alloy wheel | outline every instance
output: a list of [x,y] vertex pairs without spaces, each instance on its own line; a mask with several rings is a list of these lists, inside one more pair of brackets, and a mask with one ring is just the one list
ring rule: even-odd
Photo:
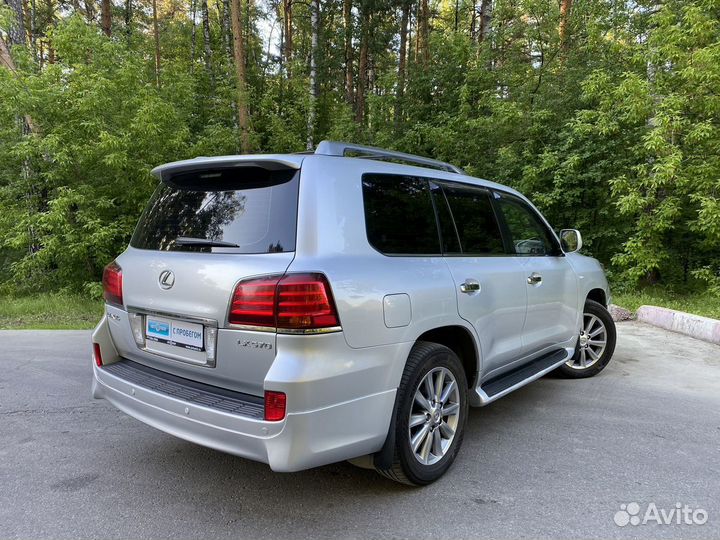
[[596,364],[601,358],[605,350],[607,343],[607,329],[601,319],[595,315],[588,313],[584,313],[583,320],[583,327],[580,333],[577,354],[565,364],[570,368],[579,370],[588,368]]
[[415,392],[413,404],[410,411],[408,433],[411,451],[416,459],[423,465],[433,465],[443,458],[452,444],[460,419],[460,394],[456,380],[451,371],[444,367],[439,367],[433,369],[426,374],[420,382]]

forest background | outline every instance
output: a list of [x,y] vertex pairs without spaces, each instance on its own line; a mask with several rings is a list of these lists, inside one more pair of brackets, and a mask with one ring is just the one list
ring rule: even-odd
[[236,153],[305,151],[324,138],[366,143],[451,161],[474,175],[511,185],[530,197],[556,228],[580,228],[587,253],[604,262],[617,296],[627,304],[658,303],[720,318],[720,0],[0,0],[0,326],[87,326],[99,312],[101,269],[123,250],[156,180],[149,172],[155,165],[179,159]]

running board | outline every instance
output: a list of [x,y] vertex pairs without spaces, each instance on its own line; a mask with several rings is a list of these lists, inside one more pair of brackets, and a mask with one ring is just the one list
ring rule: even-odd
[[476,391],[480,406],[484,406],[525,385],[539,378],[560,366],[570,359],[574,353],[574,349],[560,349],[547,354],[509,372],[484,382]]

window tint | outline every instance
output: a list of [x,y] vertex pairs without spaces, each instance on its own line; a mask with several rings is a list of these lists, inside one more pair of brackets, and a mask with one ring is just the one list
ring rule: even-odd
[[490,194],[486,190],[455,184],[447,184],[443,183],[442,186],[451,209],[460,240],[462,254],[472,255],[494,255],[505,254],[501,231],[495,217],[490,198]]
[[[151,198],[138,224],[131,240],[131,246],[140,249],[167,251],[190,251],[240,253],[264,253],[295,251],[296,223],[299,177],[294,171],[278,171],[273,173],[259,168],[231,169],[206,170],[183,174],[160,184]],[[228,243],[228,247],[214,247],[206,244],[184,243],[178,237]]]
[[496,200],[502,213],[510,234],[515,253],[519,255],[553,255],[557,253],[556,243],[551,236],[547,228],[534,211],[521,200],[505,194],[496,194]]
[[368,240],[373,247],[382,253],[415,255],[422,254],[440,254],[440,246],[437,225],[427,181],[418,178],[406,176],[365,174],[362,181],[366,227]]
[[438,224],[440,228],[440,235],[442,243],[442,253],[460,253],[461,251],[458,236],[448,204],[444,193],[441,187],[434,182],[430,182],[430,188],[438,218]]

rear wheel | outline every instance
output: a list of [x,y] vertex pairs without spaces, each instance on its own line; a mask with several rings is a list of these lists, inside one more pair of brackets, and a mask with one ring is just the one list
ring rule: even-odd
[[452,350],[439,344],[419,342],[413,348],[409,356],[398,392],[396,403],[395,445],[392,463],[389,468],[377,468],[378,472],[393,480],[412,485],[426,485],[440,478],[452,464],[459,450],[463,437],[468,408],[467,397],[467,380],[460,360]]
[[610,314],[602,304],[588,299],[583,310],[583,321],[575,354],[569,361],[558,369],[559,374],[569,378],[583,378],[593,376],[602,371],[612,358],[616,342],[616,330],[614,322]]

